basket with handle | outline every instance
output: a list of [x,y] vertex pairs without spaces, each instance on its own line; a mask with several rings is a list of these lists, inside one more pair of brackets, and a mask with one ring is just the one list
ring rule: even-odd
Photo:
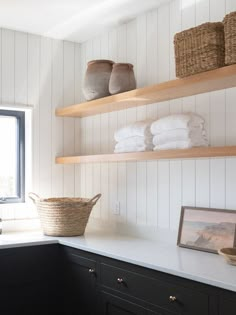
[[52,236],[76,236],[83,235],[92,209],[93,207],[100,198],[102,194],[98,194],[91,199],[83,198],[50,198],[44,199],[40,198],[37,194],[33,193],[29,193],[29,198],[32,199],[37,208],[42,228],[45,235]]

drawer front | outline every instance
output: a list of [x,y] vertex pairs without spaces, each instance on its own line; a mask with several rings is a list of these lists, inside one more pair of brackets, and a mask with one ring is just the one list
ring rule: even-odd
[[90,269],[96,270],[96,261],[93,259],[89,257],[82,256],[78,251],[72,249],[71,251],[70,249],[68,250],[64,251],[67,262],[75,263],[76,264],[84,268],[89,270]]
[[171,284],[155,278],[141,275],[137,273],[105,264],[101,264],[101,279],[102,285],[109,288],[145,301],[158,306],[169,311],[180,314],[193,315],[208,315],[208,295],[200,292],[180,286]]

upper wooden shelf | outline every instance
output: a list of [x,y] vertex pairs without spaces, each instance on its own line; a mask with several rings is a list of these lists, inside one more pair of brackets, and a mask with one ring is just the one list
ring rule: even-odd
[[236,156],[236,146],[227,146],[223,147],[197,147],[189,149],[169,150],[152,151],[144,152],[121,153],[117,154],[101,154],[97,155],[77,156],[68,156],[56,157],[56,163],[61,164],[89,163],[96,162],[105,162],[138,161],[147,160],[170,159],[194,158],[213,157],[219,157]]
[[56,115],[64,117],[84,117],[109,112],[115,111],[148,104],[160,102],[203,93],[234,87],[236,86],[236,64],[234,65],[228,66],[205,72],[181,79],[177,79],[154,85],[129,91],[122,93],[78,104],[56,109]]

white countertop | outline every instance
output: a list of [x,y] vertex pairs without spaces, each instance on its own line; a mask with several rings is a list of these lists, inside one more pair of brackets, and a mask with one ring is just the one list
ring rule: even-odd
[[44,236],[42,232],[12,233],[7,233],[0,236],[0,248],[7,248],[58,243],[79,249],[124,261],[170,274],[218,287],[230,290],[236,292],[236,267],[226,263],[222,257],[218,255],[189,249],[181,248],[176,245],[176,237],[169,238],[168,241],[158,240],[147,240],[125,235],[120,235],[110,231],[105,232],[100,230],[89,230],[84,236],[72,237],[52,237]]

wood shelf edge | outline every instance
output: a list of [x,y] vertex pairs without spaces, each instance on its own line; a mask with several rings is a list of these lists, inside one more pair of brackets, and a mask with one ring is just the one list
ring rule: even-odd
[[220,157],[225,157],[236,156],[236,146],[222,146],[220,147],[197,147],[189,149],[167,150],[156,151],[138,152],[127,153],[111,154],[107,154],[72,156],[62,156],[56,157],[55,162],[58,164],[73,164],[82,163],[105,162],[133,161],[171,159],[199,158]]
[[61,108],[57,108],[55,111],[56,116],[63,117],[84,117],[109,112],[120,110],[143,105],[189,96],[228,88],[236,86],[236,64],[227,66],[213,70],[204,72],[180,79],[176,79],[153,85],[106,97],[98,99],[68,106]]

